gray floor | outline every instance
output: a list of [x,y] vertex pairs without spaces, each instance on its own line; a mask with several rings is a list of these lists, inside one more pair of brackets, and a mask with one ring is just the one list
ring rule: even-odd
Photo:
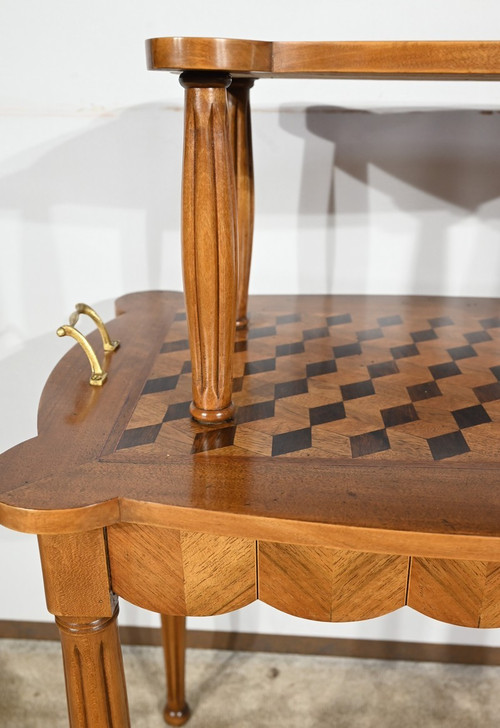
[[[188,690],[193,716],[188,726],[192,728],[319,728],[324,726],[339,728],[498,728],[500,721],[500,667],[467,666],[299,656],[200,650],[189,650],[188,655]],[[59,647],[57,643],[0,640],[0,727],[5,728],[67,728],[64,687]],[[123,647],[133,728],[164,728],[161,714],[164,690],[162,656],[159,648]]]

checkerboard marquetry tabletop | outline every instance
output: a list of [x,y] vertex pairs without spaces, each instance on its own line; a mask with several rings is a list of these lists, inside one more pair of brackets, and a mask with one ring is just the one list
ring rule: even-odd
[[193,421],[188,413],[191,399],[191,368],[184,312],[178,312],[118,445],[118,450],[161,452],[170,457],[190,454],[274,457],[308,457],[397,461],[499,462],[500,454],[500,317],[494,301],[452,301],[437,298],[361,297],[352,296],[315,299],[311,297],[272,303],[252,302],[250,330],[238,334],[235,346],[233,391],[236,413],[233,421],[208,428]]

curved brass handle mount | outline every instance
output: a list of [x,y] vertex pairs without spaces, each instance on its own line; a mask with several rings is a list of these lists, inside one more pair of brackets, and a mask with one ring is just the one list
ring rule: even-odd
[[69,325],[64,325],[58,328],[57,335],[61,337],[68,335],[75,339],[80,345],[88,358],[91,368],[91,375],[89,383],[94,386],[102,386],[107,378],[107,372],[103,370],[93,349],[86,338],[75,326],[81,314],[89,316],[96,324],[101,336],[105,353],[114,351],[119,347],[120,342],[111,340],[107,330],[101,318],[96,311],[86,304],[82,303],[77,303],[74,310],[69,319]]

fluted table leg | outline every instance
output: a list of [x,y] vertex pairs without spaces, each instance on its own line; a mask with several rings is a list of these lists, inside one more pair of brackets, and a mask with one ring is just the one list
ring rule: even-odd
[[62,647],[70,723],[72,728],[124,728],[130,725],[129,721],[123,667],[116,620],[118,612],[117,605],[113,616],[109,618],[102,618],[91,621],[81,618],[56,617]]
[[71,728],[129,728],[130,723],[122,658],[117,625],[118,601],[110,589],[105,538],[103,529],[83,533],[39,536],[39,541],[47,603],[50,612],[55,615],[61,638],[70,724]]
[[173,726],[180,726],[187,722],[190,716],[190,710],[185,698],[185,653],[186,647],[185,632],[186,618],[177,616],[162,615],[162,639],[164,652],[167,686],[167,701],[164,712],[165,722]]
[[238,329],[246,328],[248,323],[247,310],[249,282],[252,250],[254,221],[254,182],[251,125],[250,102],[250,90],[254,83],[253,79],[245,78],[234,78],[228,90],[230,138],[233,156],[237,197],[237,318],[236,325]]
[[181,83],[185,88],[185,123],[183,189],[183,270],[193,375],[193,400],[190,413],[199,421],[210,424],[231,419],[234,409],[232,402],[232,364],[236,319],[236,197],[234,171],[228,131],[228,118],[226,90],[231,81],[229,74],[184,72],[181,76]]

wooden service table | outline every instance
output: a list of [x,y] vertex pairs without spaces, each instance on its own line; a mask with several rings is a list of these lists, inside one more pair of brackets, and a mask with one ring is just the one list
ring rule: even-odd
[[348,621],[376,617],[406,605],[442,621],[476,627],[500,627],[500,316],[498,300],[413,297],[311,296],[260,297],[247,301],[253,203],[248,91],[255,78],[276,76],[373,78],[500,78],[500,43],[269,43],[177,38],[149,42],[151,67],[179,71],[186,91],[186,131],[183,234],[186,294],[154,292],[132,294],[119,300],[109,333],[122,347],[104,357],[109,377],[104,387],[89,387],[88,364],[79,347],[71,348],[55,369],[45,387],[39,408],[39,435],[1,456],[0,522],[10,528],[38,534],[48,606],[61,631],[71,727],[121,728],[129,723],[117,625],[117,595],[163,615],[169,686],[166,720],[178,726],[189,717],[183,689],[184,616],[221,614],[260,599],[285,612],[317,620]]

